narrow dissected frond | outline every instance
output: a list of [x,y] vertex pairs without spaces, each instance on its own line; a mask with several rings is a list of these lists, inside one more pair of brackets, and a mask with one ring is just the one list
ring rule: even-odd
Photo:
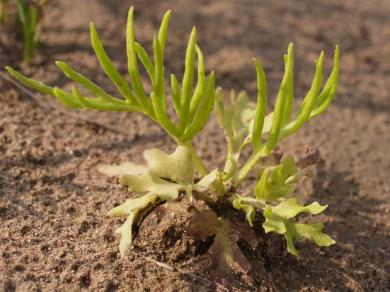
[[[273,113],[266,114],[267,99],[265,75],[260,63],[255,60],[257,76],[258,100],[255,114],[253,118],[253,127],[248,129],[250,133],[249,139],[252,143],[252,154],[242,167],[238,172],[235,178],[236,185],[244,178],[255,165],[260,158],[268,156],[275,148],[282,139],[295,133],[308,121],[312,118],[325,111],[329,105],[335,93],[338,81],[339,67],[339,46],[335,48],[333,69],[327,81],[321,90],[324,61],[324,53],[322,52],[316,62],[316,68],[312,84],[300,107],[300,109],[296,117],[292,120],[292,108],[294,91],[293,78],[294,55],[293,48],[293,44],[290,44],[285,59],[285,72],[279,89]],[[264,143],[261,141],[265,139]]]
[[[185,69],[181,85],[175,76],[171,75],[171,86],[174,103],[174,108],[178,117],[177,123],[169,118],[165,84],[164,55],[171,12],[170,10],[166,12],[162,20],[160,28],[153,40],[153,57],[150,57],[147,51],[136,40],[134,24],[134,10],[132,6],[128,14],[126,34],[126,48],[130,83],[119,72],[108,55],[101,40],[94,24],[90,23],[90,34],[91,44],[101,67],[118,91],[120,97],[110,95],[87,77],[80,73],[64,62],[56,62],[56,64],[70,80],[90,93],[90,97],[80,95],[76,89],[71,92],[59,88],[48,86],[42,83],[26,77],[11,68],[7,67],[8,72],[16,79],[26,86],[34,89],[44,94],[53,95],[63,104],[68,107],[94,110],[109,111],[141,112],[156,122],[179,144],[184,145],[190,143],[192,139],[205,125],[213,108],[215,96],[215,76],[212,71],[207,77],[205,70],[204,57],[196,42],[197,38],[195,27],[192,31],[188,44],[185,61]],[[144,66],[151,83],[151,91],[147,92],[143,84],[138,61]],[[194,89],[194,73],[196,60],[198,64],[197,82]]]
[[141,77],[138,66],[137,56],[135,48],[135,41],[134,18],[134,9],[132,6],[129,11],[128,16],[126,30],[126,47],[128,63],[128,71],[131,82],[132,87],[132,91],[137,95],[138,101],[143,107],[144,111],[148,112],[149,106],[148,102],[146,98],[144,87],[143,88]]
[[191,97],[193,89],[194,69],[194,65],[196,53],[196,39],[197,35],[195,26],[192,30],[188,43],[186,52],[185,61],[185,69],[181,86],[180,112],[178,113],[179,117],[179,124],[181,128],[184,128],[188,122],[189,117],[188,117],[190,102]]
[[[94,50],[96,56],[103,70],[107,76],[114,84],[121,95],[127,102],[134,105],[138,104],[127,81],[121,75],[113,64],[106,52],[94,24],[92,22],[90,25],[90,34],[91,44]],[[84,87],[84,83],[79,83],[80,85]]]
[[285,122],[285,114],[289,105],[289,96],[290,98],[292,88],[290,84],[293,74],[293,56],[294,52],[293,49],[293,44],[289,44],[285,65],[285,72],[280,87],[276,101],[273,113],[272,123],[267,141],[264,147],[265,157],[274,149],[278,142],[280,132],[282,127]]
[[253,59],[256,67],[257,79],[257,86],[258,94],[255,114],[254,119],[254,123],[252,131],[252,146],[254,150],[259,150],[261,145],[261,139],[258,138],[262,136],[265,120],[267,109],[267,97],[266,80],[265,73],[260,63],[257,59]]

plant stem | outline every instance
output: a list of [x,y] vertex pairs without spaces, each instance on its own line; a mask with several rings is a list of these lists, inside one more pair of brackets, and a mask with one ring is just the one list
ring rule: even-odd
[[233,147],[231,142],[229,141],[231,140],[227,140],[227,147],[226,162],[224,167],[224,171],[226,171],[228,164],[229,159],[232,158],[237,162],[239,157],[239,153],[237,154],[233,154]]
[[[240,201],[244,203],[245,205],[249,205],[258,209],[264,209],[266,205],[265,201],[254,198],[255,197],[243,196],[239,195],[239,197]],[[237,195],[232,195],[228,197],[225,199],[231,203],[233,203],[234,200]]]
[[214,208],[217,204],[215,200],[205,193],[201,192],[195,192],[193,195],[196,199],[204,201],[209,207]]
[[238,173],[234,178],[233,180],[233,184],[236,188],[237,187],[243,179],[247,176],[250,171],[261,157],[265,157],[269,155],[269,154],[265,147],[264,147],[259,150],[255,152],[252,153],[248,159],[241,168]]
[[207,175],[209,172],[208,170],[201,159],[198,155],[193,147],[192,143],[189,143],[184,145],[185,146],[190,150],[192,157],[193,162],[196,169],[199,173],[203,176]]

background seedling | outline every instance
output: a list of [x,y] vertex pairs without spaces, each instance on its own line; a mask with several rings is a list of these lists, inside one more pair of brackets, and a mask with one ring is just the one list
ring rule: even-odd
[[[265,220],[263,224],[265,232],[274,232],[284,235],[289,253],[298,256],[294,241],[307,238],[320,246],[328,246],[336,242],[324,233],[322,223],[299,224],[295,217],[301,213],[318,214],[327,208],[316,202],[306,205],[301,203],[294,196],[294,191],[301,178],[307,175],[311,163],[309,158],[300,163],[290,156],[276,155],[274,151],[281,140],[297,132],[306,122],[324,112],[332,101],[338,82],[339,60],[339,48],[335,49],[333,70],[322,87],[324,59],[323,51],[315,63],[315,73],[310,89],[301,103],[298,113],[294,116],[292,111],[294,92],[293,72],[294,66],[294,46],[290,43],[285,59],[285,72],[278,92],[274,110],[267,114],[267,95],[265,74],[260,62],[254,59],[257,76],[258,95],[256,105],[243,93],[231,95],[230,102],[226,105],[221,89],[215,89],[215,77],[213,72],[206,74],[203,55],[196,43],[196,28],[192,30],[188,41],[185,60],[185,67],[181,81],[173,74],[170,79],[173,105],[176,118],[169,116],[165,84],[164,63],[164,51],[171,12],[165,14],[158,32],[153,39],[153,57],[135,40],[134,23],[134,11],[132,7],[128,14],[126,45],[130,82],[118,72],[105,51],[94,24],[90,25],[92,46],[103,70],[117,88],[120,97],[112,96],[99,86],[64,62],[55,63],[76,84],[71,91],[49,86],[24,76],[11,68],[7,67],[8,72],[22,83],[43,93],[54,96],[67,107],[108,111],[140,112],[159,124],[178,145],[173,153],[169,154],[157,149],[145,150],[144,155],[147,165],[138,165],[128,162],[118,165],[102,165],[99,170],[107,175],[120,177],[120,182],[128,187],[128,191],[144,194],[136,198],[129,199],[109,212],[109,216],[127,216],[126,222],[116,231],[121,236],[120,253],[124,257],[133,241],[133,226],[139,223],[145,212],[158,203],[182,198],[203,200],[211,207],[205,216],[196,215],[189,225],[189,231],[201,240],[209,236],[215,236],[212,255],[214,259],[213,266],[222,271],[228,270],[233,266],[239,266],[242,271],[248,271],[248,263],[236,244],[238,235],[253,246],[257,246],[245,230],[237,231],[238,225],[229,219],[227,214],[219,213],[218,204],[228,203],[235,208],[244,212],[249,225],[253,225],[255,214],[261,211]],[[227,156],[224,170],[208,170],[194,149],[192,139],[205,125],[213,109],[227,139]],[[152,86],[150,93],[143,87],[138,61],[144,65]],[[239,188],[252,170],[258,178],[254,185],[244,190]],[[240,159],[242,149],[250,147],[251,153],[247,159]],[[78,87],[84,88],[90,96],[82,95]]]
[[[40,35],[40,26],[43,15],[43,8],[50,0],[17,0],[13,1],[5,0],[0,0],[0,24],[12,26],[14,30],[21,34],[23,39],[23,60],[27,63],[31,61],[35,54],[38,46]],[[15,10],[15,15],[11,15],[10,10]]]
[[9,1],[7,0],[0,0],[0,24],[4,24],[7,20],[8,14],[8,9]]

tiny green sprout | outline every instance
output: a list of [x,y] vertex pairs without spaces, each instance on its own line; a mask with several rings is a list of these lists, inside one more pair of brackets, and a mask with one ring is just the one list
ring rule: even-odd
[[34,0],[30,1],[26,0],[16,0],[15,3],[16,16],[12,18],[9,12],[10,0],[0,0],[0,24],[7,24],[14,25],[16,30],[20,31],[23,37],[23,60],[28,63],[31,61],[36,53],[39,41],[40,35],[40,23],[42,16],[42,10],[49,0]]
[[[324,52],[315,60],[315,71],[312,83],[296,114],[293,113],[294,95],[294,45],[290,44],[284,59],[285,69],[273,111],[268,113],[266,77],[260,61],[254,59],[258,87],[257,103],[253,103],[244,91],[236,95],[232,92],[230,102],[226,103],[221,89],[215,89],[215,73],[206,74],[204,56],[197,43],[197,33],[195,28],[191,31],[186,51],[184,72],[181,81],[172,73],[170,80],[171,99],[167,98],[164,64],[164,53],[171,11],[165,13],[160,28],[153,39],[153,52],[152,56],[136,41],[134,27],[134,9],[130,8],[127,21],[126,46],[129,80],[118,72],[105,51],[94,24],[90,26],[92,47],[104,72],[116,87],[119,97],[108,94],[105,90],[64,62],[55,62],[61,71],[75,83],[72,91],[46,85],[25,76],[7,66],[7,71],[24,85],[55,97],[67,107],[103,111],[141,112],[160,125],[177,144],[176,150],[171,155],[155,148],[144,151],[146,166],[127,162],[117,165],[103,165],[99,169],[103,174],[120,177],[120,183],[126,185],[129,192],[142,194],[125,202],[108,212],[108,216],[127,216],[126,222],[116,231],[120,236],[120,253],[124,257],[132,244],[134,225],[140,224],[145,215],[159,203],[173,201],[179,199],[202,200],[209,206],[208,210],[196,214],[188,224],[189,232],[199,240],[204,240],[208,237],[215,236],[214,243],[209,251],[212,267],[223,273],[235,266],[246,272],[251,267],[236,243],[241,238],[256,249],[257,241],[253,234],[256,214],[262,212],[264,219],[263,227],[266,233],[275,232],[285,236],[288,252],[298,257],[294,242],[302,239],[311,240],[319,246],[329,246],[336,242],[324,233],[322,223],[299,224],[296,217],[301,213],[318,214],[327,208],[316,202],[306,205],[301,203],[294,195],[301,177],[310,176],[310,167],[316,162],[313,155],[297,161],[291,156],[284,156],[275,152],[280,141],[294,134],[306,123],[326,110],[334,97],[338,83],[339,65],[339,49],[336,45],[332,71],[323,86]],[[222,170],[208,170],[192,145],[193,137],[200,132],[210,117],[213,109],[227,139],[227,154],[225,166]],[[245,228],[226,214],[222,214],[218,205],[227,203],[244,213],[249,225]],[[140,63],[144,67],[151,84],[150,93],[145,89],[139,69]],[[251,186],[241,191],[240,187],[251,171],[257,179]],[[241,155],[242,151],[249,146],[251,153],[245,160]],[[167,114],[170,99],[176,118]],[[90,96],[81,95],[78,87],[85,89]]]
[[6,22],[8,13],[8,0],[0,0],[0,24],[4,24]]

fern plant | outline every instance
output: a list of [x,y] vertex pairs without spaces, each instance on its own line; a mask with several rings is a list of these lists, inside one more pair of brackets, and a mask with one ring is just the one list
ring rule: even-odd
[[[336,91],[339,71],[339,48],[335,49],[333,69],[323,87],[324,52],[315,62],[315,73],[310,89],[301,103],[297,114],[293,116],[294,86],[293,82],[294,48],[291,43],[284,58],[285,70],[273,111],[267,114],[267,95],[265,74],[260,62],[254,58],[258,90],[257,103],[253,104],[244,92],[236,96],[232,94],[229,103],[225,103],[222,90],[215,87],[215,72],[206,74],[203,52],[197,45],[196,28],[192,30],[188,42],[185,59],[185,67],[181,82],[174,74],[170,76],[170,90],[176,118],[169,116],[164,64],[164,51],[171,12],[166,12],[158,32],[153,39],[153,57],[135,40],[134,23],[134,9],[130,8],[127,21],[126,46],[130,82],[115,68],[106,52],[93,23],[90,26],[91,43],[102,69],[118,90],[119,97],[111,95],[92,81],[64,62],[55,62],[65,75],[76,84],[71,91],[47,85],[24,76],[10,67],[6,68],[11,75],[26,86],[55,97],[67,107],[92,110],[134,112],[142,113],[160,125],[178,145],[172,155],[157,149],[145,150],[144,155],[147,165],[139,165],[129,162],[116,165],[103,165],[98,169],[107,175],[120,177],[120,183],[127,186],[129,191],[141,194],[136,198],[132,198],[108,212],[108,216],[125,216],[126,220],[116,231],[120,236],[120,253],[124,257],[133,240],[133,225],[140,223],[145,212],[160,202],[172,201],[182,197],[192,200],[204,200],[211,208],[204,214],[195,216],[188,226],[190,233],[202,239],[215,235],[213,245],[210,249],[210,256],[214,267],[223,271],[235,264],[247,270],[248,265],[236,242],[236,233],[250,241],[243,228],[225,218],[223,214],[216,214],[216,206],[222,202],[227,202],[244,213],[251,229],[256,213],[262,213],[264,218],[263,226],[266,233],[275,232],[285,236],[288,251],[298,257],[294,242],[301,239],[308,239],[320,246],[330,246],[336,242],[323,231],[323,223],[300,224],[295,218],[301,213],[318,214],[327,208],[316,202],[304,206],[293,194],[301,178],[309,174],[308,169],[315,159],[309,155],[306,160],[296,161],[292,156],[282,157],[274,152],[280,141],[294,134],[308,121],[324,112],[331,102]],[[193,147],[192,139],[203,129],[213,110],[226,136],[228,150],[224,169],[208,170]],[[144,66],[152,86],[149,93],[144,87],[139,69],[139,61]],[[243,191],[239,188],[252,171],[258,180],[252,187]],[[242,150],[247,147],[251,147],[251,154],[247,159],[240,157]],[[90,95],[82,95],[77,86],[84,88]]]

